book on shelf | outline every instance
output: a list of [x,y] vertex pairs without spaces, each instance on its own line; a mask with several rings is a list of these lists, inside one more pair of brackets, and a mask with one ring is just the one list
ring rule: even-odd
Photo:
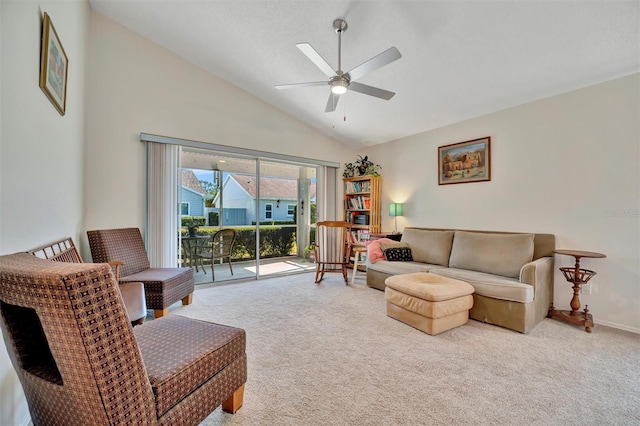
[[351,196],[345,200],[345,210],[353,209],[360,210],[369,210],[371,206],[371,198],[368,196]]
[[366,182],[346,182],[346,192],[349,193],[353,193],[370,192],[370,190],[371,186],[369,181],[364,181]]
[[367,230],[352,230],[350,233],[350,241],[352,245],[357,244],[362,244],[370,240],[369,231]]

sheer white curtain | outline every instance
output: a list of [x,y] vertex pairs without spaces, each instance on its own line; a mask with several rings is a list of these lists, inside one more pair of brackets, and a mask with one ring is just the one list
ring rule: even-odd
[[326,166],[320,166],[316,168],[317,178],[317,194],[316,198],[317,202],[317,221],[332,220],[336,220],[337,196],[337,176],[338,170],[336,167]]
[[147,192],[147,251],[149,256],[151,267],[177,267],[177,260],[178,190],[178,176],[179,146],[165,143],[146,142],[148,171]]

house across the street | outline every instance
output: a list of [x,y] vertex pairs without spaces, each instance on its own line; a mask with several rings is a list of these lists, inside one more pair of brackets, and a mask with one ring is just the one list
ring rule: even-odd
[[[298,204],[298,181],[294,179],[267,177],[260,177],[260,190],[259,211],[256,213],[256,197],[257,191],[255,175],[228,174],[223,183],[222,194],[223,194],[222,205],[224,212],[224,225],[249,225],[255,222],[257,217],[263,222],[280,221],[294,221],[295,209]],[[309,195],[311,202],[315,203],[316,193],[316,183],[311,181],[309,188]],[[245,223],[231,223],[239,220],[242,216],[237,214],[240,209],[245,211],[244,219]],[[220,192],[213,201],[217,211],[220,206]]]

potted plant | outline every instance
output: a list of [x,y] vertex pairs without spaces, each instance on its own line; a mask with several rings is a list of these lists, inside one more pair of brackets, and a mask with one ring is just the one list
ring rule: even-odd
[[190,216],[183,216],[181,220],[181,225],[188,229],[189,236],[197,236],[197,230],[199,226],[204,226],[206,221],[204,217]]
[[345,163],[345,169],[343,172],[343,177],[345,178],[354,177],[356,172],[356,166],[352,163]]
[[382,169],[380,165],[374,163],[368,159],[368,156],[358,156],[358,158],[353,165],[358,172],[360,176],[370,175],[375,176],[379,176],[379,170]]

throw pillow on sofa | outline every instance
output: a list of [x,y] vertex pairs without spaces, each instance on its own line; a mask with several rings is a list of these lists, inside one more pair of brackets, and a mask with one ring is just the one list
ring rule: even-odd
[[414,260],[412,256],[411,249],[408,247],[392,247],[394,248],[389,248],[384,251],[384,254],[387,261],[412,261]]
[[409,247],[409,244],[404,242],[398,242],[395,241],[391,242],[386,242],[380,243],[380,249],[384,252],[388,249],[392,248],[405,247]]
[[393,243],[394,241],[390,239],[384,238],[372,240],[366,243],[367,249],[367,258],[371,263],[375,263],[379,260],[384,260],[384,254],[381,248],[380,249],[380,244],[385,243]]

